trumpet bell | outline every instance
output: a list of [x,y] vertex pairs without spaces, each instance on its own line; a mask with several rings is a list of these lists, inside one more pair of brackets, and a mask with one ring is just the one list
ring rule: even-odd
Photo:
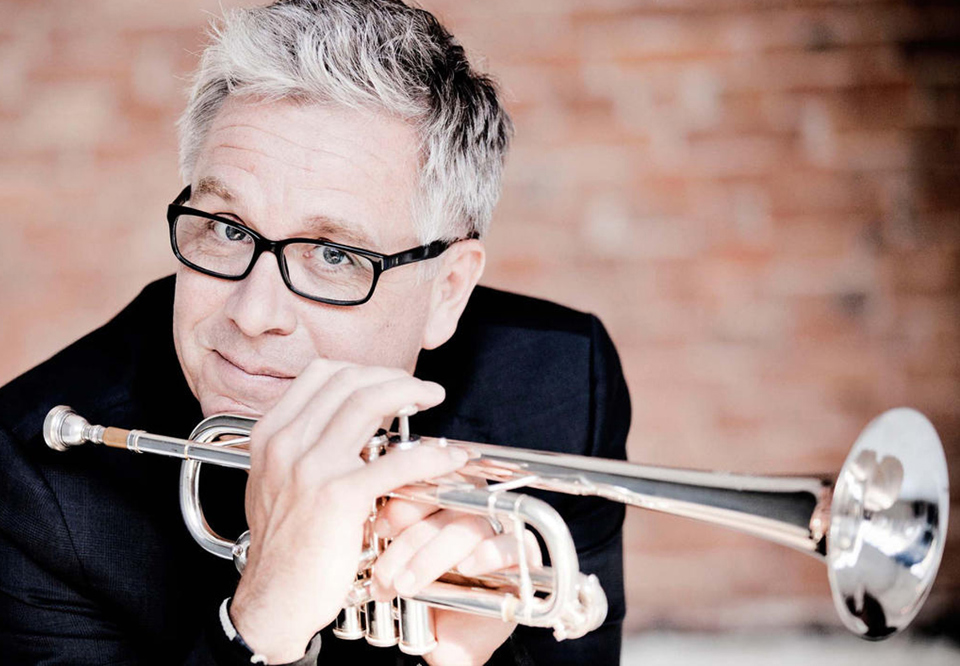
[[830,511],[826,564],[836,610],[847,629],[867,639],[879,640],[899,631],[913,620],[929,594],[943,554],[949,510],[947,464],[939,438],[931,423],[919,412],[905,407],[887,411],[875,419],[864,429],[848,456],[836,480]]

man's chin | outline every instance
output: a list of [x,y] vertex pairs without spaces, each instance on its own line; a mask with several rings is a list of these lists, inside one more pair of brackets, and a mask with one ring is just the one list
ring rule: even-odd
[[261,417],[269,409],[270,405],[266,405],[248,404],[239,400],[226,396],[217,395],[206,399],[201,400],[201,408],[205,418],[215,415],[227,414],[257,418]]

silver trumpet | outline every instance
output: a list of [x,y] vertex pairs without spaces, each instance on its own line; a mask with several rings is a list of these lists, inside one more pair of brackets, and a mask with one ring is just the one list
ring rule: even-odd
[[[361,454],[366,461],[411,446],[461,447],[471,455],[458,480],[442,479],[399,489],[388,495],[488,517],[495,526],[510,525],[518,539],[519,566],[494,574],[467,578],[452,570],[412,598],[383,602],[373,600],[368,591],[377,556],[387,544],[373,530],[378,505],[372,507],[356,581],[333,631],[343,639],[364,639],[376,646],[398,645],[406,654],[427,654],[436,644],[429,607],[455,610],[553,630],[556,639],[577,638],[601,626],[607,612],[606,598],[595,576],[581,573],[574,543],[560,515],[547,502],[512,491],[527,488],[590,496],[717,524],[779,543],[816,557],[826,564],[835,607],[846,628],[872,641],[885,638],[907,626],[919,611],[935,579],[946,540],[949,500],[946,460],[936,430],[921,413],[901,407],[878,416],[861,433],[836,478],[821,477],[755,476],[639,465],[626,462],[410,435],[408,409],[398,415],[399,433],[375,435]],[[206,522],[199,501],[200,468],[205,463],[249,470],[248,436],[256,420],[220,414],[203,420],[187,440],[90,424],[68,407],[59,406],[48,412],[43,433],[48,446],[60,451],[87,442],[183,459],[179,499],[185,523],[195,540],[208,552],[233,561],[242,573],[250,540],[248,532],[233,542],[215,533]],[[523,531],[530,527],[543,537],[551,566],[533,567],[524,558]]]

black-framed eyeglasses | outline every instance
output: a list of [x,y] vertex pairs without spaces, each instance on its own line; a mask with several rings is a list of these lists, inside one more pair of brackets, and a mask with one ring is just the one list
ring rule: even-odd
[[346,306],[363,304],[371,298],[381,274],[389,269],[437,257],[457,241],[437,241],[389,255],[321,239],[293,238],[276,241],[268,239],[234,220],[184,206],[191,196],[191,187],[187,186],[167,209],[172,250],[181,263],[204,274],[230,280],[242,280],[248,276],[262,252],[272,252],[276,257],[283,281],[290,290],[305,298],[322,303]]

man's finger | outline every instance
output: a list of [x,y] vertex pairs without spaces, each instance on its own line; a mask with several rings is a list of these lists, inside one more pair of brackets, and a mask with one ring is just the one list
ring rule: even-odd
[[[403,486],[442,476],[462,467],[468,458],[466,452],[451,448],[440,448],[428,446],[422,446],[411,449],[391,451],[343,477],[344,485],[352,487],[356,495],[364,501],[371,502],[375,499]],[[323,465],[323,458],[310,451],[309,459],[305,456],[301,463]]]
[[432,407],[443,401],[446,393],[439,384],[424,381],[406,375],[391,380],[359,388],[346,397],[329,421],[317,440],[317,444],[304,455],[319,457],[328,464],[332,456],[357,456],[362,447],[376,431],[385,417],[393,416],[405,407],[412,404],[423,410]]
[[427,518],[440,510],[436,506],[424,503],[400,499],[391,499],[378,512],[378,516],[375,525],[375,530],[378,536],[385,538],[396,536],[411,526]]
[[460,561],[465,558],[492,533],[492,528],[484,518],[470,515],[462,515],[447,524],[431,539],[421,547],[409,561],[403,571],[395,575],[392,585],[400,596],[412,596],[455,566]]
[[[269,453],[281,454],[290,465],[319,440],[329,424],[353,394],[372,386],[410,378],[404,371],[393,368],[379,368],[344,365],[324,378],[318,371],[316,381],[302,390],[308,394],[299,411],[287,424],[276,431],[271,445],[275,450]],[[275,445],[276,441],[282,444],[284,451],[277,451]],[[284,405],[285,414],[293,405]]]
[[276,432],[288,424],[298,415],[309,400],[326,381],[338,371],[344,368],[353,367],[351,363],[323,359],[316,359],[308,365],[300,375],[295,379],[273,407],[258,420],[256,428],[258,432],[258,440],[267,442]]
[[378,557],[374,570],[375,595],[382,599],[388,599],[396,596],[394,588],[394,580],[398,574],[405,570],[409,562],[424,546],[432,541],[456,516],[450,512],[439,512],[422,521],[412,525],[391,542],[384,552]]
[[[516,534],[508,533],[484,540],[466,559],[457,564],[457,570],[465,576],[475,576],[489,573],[514,566],[519,563],[519,554]],[[525,530],[523,536],[524,547],[528,564],[532,567],[538,567],[542,565],[542,555],[535,537],[529,530]]]

